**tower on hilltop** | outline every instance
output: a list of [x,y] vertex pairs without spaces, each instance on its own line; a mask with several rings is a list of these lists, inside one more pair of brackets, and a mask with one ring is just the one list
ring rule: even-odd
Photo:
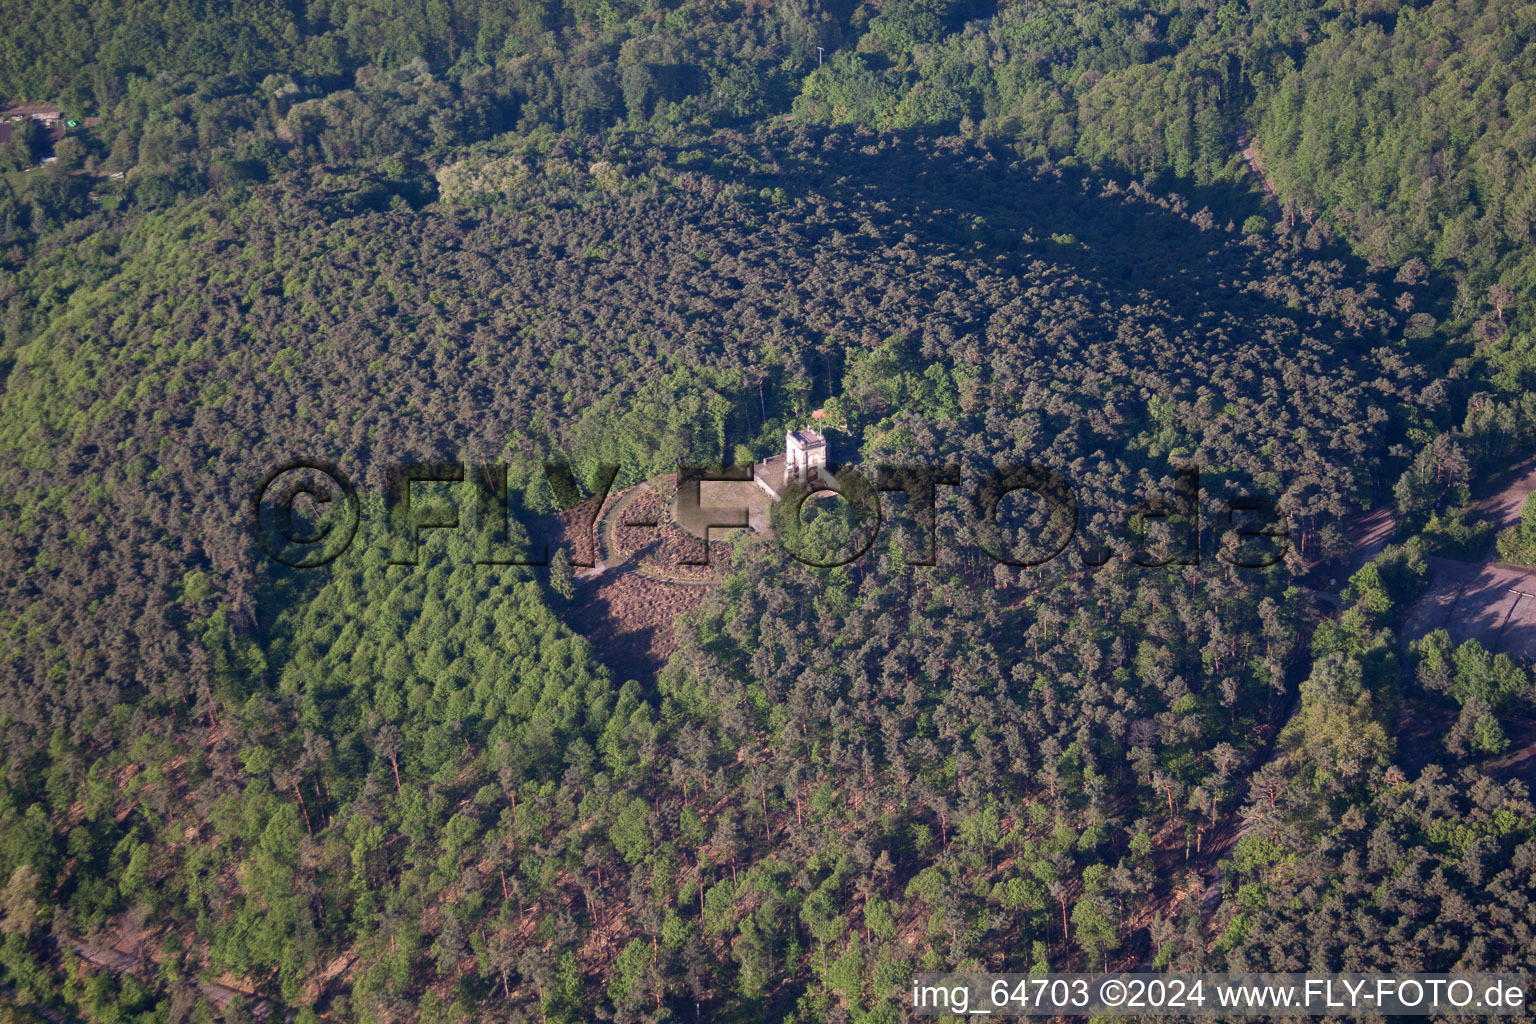
[[786,487],[791,483],[815,486],[825,475],[828,458],[828,446],[825,436],[815,429],[807,427],[786,432],[785,453],[770,457],[758,463],[754,470],[754,478],[758,486],[775,500],[781,498]]
[[824,435],[810,427],[787,432],[785,457],[787,477],[792,475],[800,484],[806,483],[811,475],[818,473],[827,463],[827,443]]

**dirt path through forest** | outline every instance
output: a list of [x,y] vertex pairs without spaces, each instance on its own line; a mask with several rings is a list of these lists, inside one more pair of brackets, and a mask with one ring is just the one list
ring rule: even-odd
[[1486,519],[1493,523],[1497,529],[1501,530],[1518,523],[1525,499],[1536,490],[1536,458],[1529,458],[1492,478],[1497,490],[1475,503],[1475,518]]
[[1262,157],[1246,129],[1238,134],[1237,144],[1244,161],[1256,178],[1267,198],[1272,204],[1278,207],[1279,203],[1278,195],[1264,172]]
[[1350,543],[1349,570],[1351,574],[1377,555],[1386,546],[1397,526],[1397,516],[1392,506],[1380,506],[1358,516],[1352,517],[1346,522],[1345,533]]

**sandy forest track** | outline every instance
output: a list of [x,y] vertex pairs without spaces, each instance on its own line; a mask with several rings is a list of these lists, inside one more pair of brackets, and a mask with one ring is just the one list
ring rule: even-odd
[[1246,164],[1255,177],[1269,202],[1274,206],[1279,207],[1278,194],[1265,174],[1263,167],[1262,157],[1248,132],[1244,130],[1238,134],[1237,143],[1241,155]]

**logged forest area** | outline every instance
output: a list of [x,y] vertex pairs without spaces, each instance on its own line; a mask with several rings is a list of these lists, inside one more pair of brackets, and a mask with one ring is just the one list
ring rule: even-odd
[[[909,1019],[915,972],[1531,972],[1536,969],[1536,248],[1536,7],[1513,0],[1002,0],[625,0],[0,3],[0,527],[0,1021],[165,1024],[215,1021],[892,1024]],[[702,541],[682,509],[691,467],[767,466],[803,436],[825,443],[842,497],[739,486],[753,513]]]

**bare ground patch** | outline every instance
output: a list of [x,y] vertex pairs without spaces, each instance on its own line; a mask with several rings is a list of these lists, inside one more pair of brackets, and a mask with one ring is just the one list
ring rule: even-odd
[[1430,589],[1410,612],[1401,634],[1404,645],[1437,628],[1444,628],[1458,644],[1474,638],[1490,651],[1528,660],[1536,658],[1536,573],[1491,562],[1476,564],[1433,556],[1429,559],[1434,579]]
[[[674,512],[676,481],[669,474],[611,496],[588,535],[582,528],[593,514],[591,506],[579,506],[561,517],[562,531],[594,568],[578,572],[576,594],[564,613],[567,622],[591,642],[605,662],[622,678],[654,677],[677,646],[675,627],[681,617],[697,609],[729,570],[732,550],[727,531],[711,530],[707,565],[689,564],[705,560],[705,542],[678,525]],[[713,503],[707,493],[701,499],[706,513]]]

